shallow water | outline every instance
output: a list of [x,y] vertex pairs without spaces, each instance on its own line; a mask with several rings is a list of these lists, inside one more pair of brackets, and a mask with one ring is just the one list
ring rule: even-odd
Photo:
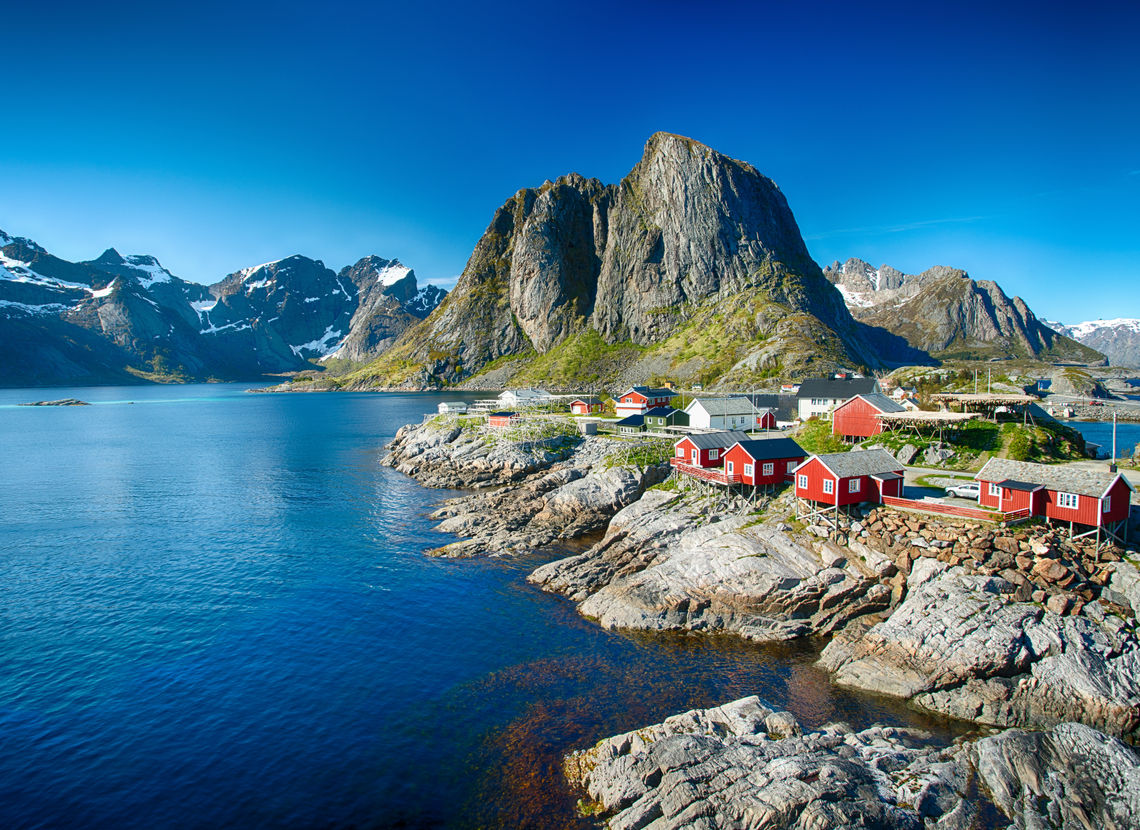
[[[0,391],[0,827],[287,827],[574,826],[573,795],[561,781],[557,761],[566,751],[687,709],[755,694],[815,725],[833,719],[925,725],[946,740],[954,726],[920,718],[894,701],[837,691],[813,665],[815,645],[765,649],[728,637],[622,635],[604,631],[578,617],[570,603],[527,586],[525,575],[554,552],[515,560],[436,560],[420,552],[444,542],[425,515],[448,492],[427,490],[376,462],[397,427],[433,409],[443,395],[347,394],[255,395],[232,385]],[[45,397],[79,397],[96,405],[73,408],[15,407]]]

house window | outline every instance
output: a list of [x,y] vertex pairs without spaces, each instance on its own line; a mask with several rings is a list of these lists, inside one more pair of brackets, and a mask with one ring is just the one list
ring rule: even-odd
[[824,479],[823,484],[823,494],[832,494],[834,491],[834,481],[830,479]]
[[754,472],[754,468],[753,464],[744,464],[744,476],[752,476]]
[[685,454],[684,448],[679,445],[676,449],[676,454],[678,458],[684,458]]
[[1057,495],[1057,503],[1059,508],[1074,509],[1078,507],[1078,494],[1059,492]]
[[989,495],[992,497],[1001,497],[1001,489],[998,484],[994,483],[989,483]]
[[1102,513],[1109,513],[1111,510],[1111,494],[1104,496],[1102,503]]
[[719,450],[715,448],[710,450],[710,460],[717,460],[719,457]]
[[849,481],[849,493],[858,493],[861,488],[861,479],[856,478]]
[[787,461],[786,473],[792,473],[797,465],[797,461]]
[[808,486],[808,476],[802,474],[798,476],[798,487],[805,490]]
[[734,462],[728,461],[726,465],[726,471],[728,475],[732,475],[734,472]]
[[774,463],[765,463],[762,468],[764,477],[773,475],[774,470]]

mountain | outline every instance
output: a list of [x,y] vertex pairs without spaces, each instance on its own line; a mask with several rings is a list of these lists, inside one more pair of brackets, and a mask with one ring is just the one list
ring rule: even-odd
[[658,132],[647,141],[642,159],[621,182],[613,186],[573,173],[538,187],[519,190],[496,211],[454,289],[425,322],[407,330],[375,363],[345,378],[346,385],[413,388],[452,383],[527,381],[563,385],[603,379],[629,382],[668,377],[685,380],[749,382],[779,374],[798,375],[844,366],[880,366],[892,356],[897,363],[922,357],[900,340],[857,323],[808,253],[786,199],[775,183],[750,166],[681,136]]
[[255,379],[267,373],[297,371],[342,349],[351,360],[375,357],[403,330],[427,316],[445,293],[431,285],[419,290],[413,272],[396,262],[368,256],[337,274],[319,262],[299,255],[241,270],[208,287],[178,279],[150,255],[121,255],[113,247],[94,260],[72,263],[53,256],[33,241],[0,232],[0,385],[127,382],[141,380]]
[[1063,335],[1105,354],[1111,366],[1140,368],[1140,320],[1123,318],[1089,321],[1069,326],[1058,323],[1043,321],[1048,326]]
[[1020,297],[1009,298],[994,281],[972,279],[965,271],[938,265],[914,276],[884,265],[877,269],[862,260],[852,258],[841,264],[837,261],[824,270],[825,277],[837,287],[855,318],[872,326],[881,327],[904,338],[911,346],[939,358],[1023,358],[1101,362],[1103,355],[1060,334],[1039,320]]

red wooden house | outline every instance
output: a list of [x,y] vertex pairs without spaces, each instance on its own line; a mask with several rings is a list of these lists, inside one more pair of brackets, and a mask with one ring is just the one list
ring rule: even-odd
[[689,466],[701,468],[720,467],[723,463],[725,452],[736,443],[750,440],[750,436],[746,433],[738,431],[723,431],[688,435],[675,443],[674,457],[670,461],[675,466]]
[[615,411],[618,416],[644,415],[647,410],[660,406],[669,406],[676,393],[669,389],[636,386],[627,390],[620,395],[615,404]]
[[845,437],[866,438],[876,435],[884,431],[884,426],[878,416],[885,413],[896,413],[906,411],[902,405],[879,393],[863,393],[852,397],[833,410],[833,434]]
[[488,425],[492,428],[504,428],[512,426],[520,422],[522,417],[516,412],[510,411],[499,411],[491,413],[488,417]]
[[808,454],[791,438],[770,438],[764,439],[738,441],[723,454],[726,475],[742,484],[754,486],[770,486],[782,483],[790,478],[793,470],[803,462]]
[[595,396],[587,396],[574,400],[571,404],[571,413],[579,415],[599,414],[603,410],[603,405],[600,398]]
[[[794,469],[796,499],[829,506],[836,511],[841,507],[866,502],[881,503],[883,495],[902,496],[904,466],[888,452],[880,449],[819,455],[814,455]],[[815,510],[801,516],[818,515],[827,509]]]
[[989,460],[975,477],[980,483],[979,504],[1004,513],[1027,510],[1029,515],[1070,524],[1071,532],[1078,525],[1089,529],[1076,537],[1096,534],[1098,542],[1103,535],[1121,541],[1126,537],[1132,486],[1120,473],[1090,470],[1070,465],[1048,465],[994,458]]

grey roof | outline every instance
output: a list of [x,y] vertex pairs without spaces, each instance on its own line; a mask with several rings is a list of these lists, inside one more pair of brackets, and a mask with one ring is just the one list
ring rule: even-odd
[[820,455],[816,456],[826,467],[841,478],[876,475],[903,470],[904,466],[894,456],[882,449],[870,449]]
[[580,402],[588,404],[600,404],[601,400],[599,396],[590,395],[588,396],[582,396],[574,399],[571,403],[576,403]]
[[760,461],[778,459],[805,458],[808,454],[793,439],[780,437],[780,438],[758,439],[738,442],[741,446],[753,459]]
[[1002,487],[1015,490],[1031,492],[1042,488],[1043,485],[1030,482],[1025,482],[1012,479],[1007,479],[997,483]]
[[517,416],[518,413],[514,411],[501,410],[499,411],[491,412],[488,417],[493,417],[500,416],[498,417],[508,416],[512,417]]
[[727,448],[739,442],[752,440],[747,433],[740,431],[719,431],[715,432],[691,434],[686,436],[698,449]]
[[880,393],[861,393],[855,397],[860,397],[880,411],[882,413],[900,413],[908,411],[904,407],[895,401]]
[[989,482],[1003,482],[1009,479],[1017,481],[1044,485],[1048,490],[1080,494],[1096,498],[1102,497],[1117,477],[1117,473],[1085,469],[1071,464],[1049,465],[995,458],[991,458],[974,478]]
[[797,398],[811,398],[846,399],[858,394],[867,394],[875,391],[877,383],[876,378],[851,378],[847,379],[829,378],[811,378],[802,382],[796,394]]
[[774,393],[735,393],[729,396],[748,400],[758,408],[769,408],[776,409],[779,405],[779,395]]
[[640,427],[644,426],[644,420],[643,416],[639,414],[635,414],[616,422],[616,426],[621,427]]
[[694,407],[698,404],[703,407],[708,414],[715,416],[749,415],[755,413],[755,407],[746,397],[734,398],[698,398],[691,403],[689,408]]

